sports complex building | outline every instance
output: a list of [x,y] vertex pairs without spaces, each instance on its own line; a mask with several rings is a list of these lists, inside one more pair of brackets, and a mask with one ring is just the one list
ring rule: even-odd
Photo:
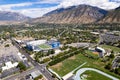
[[38,51],[47,50],[59,48],[60,44],[60,42],[58,41],[52,40],[48,41],[46,40],[34,40],[36,41],[31,41],[26,43],[26,46],[28,50],[34,51]]

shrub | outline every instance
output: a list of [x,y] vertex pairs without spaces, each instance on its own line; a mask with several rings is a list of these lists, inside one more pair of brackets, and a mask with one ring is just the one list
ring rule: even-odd
[[23,70],[26,70],[26,67],[23,62],[19,62],[18,66],[16,67],[20,68],[21,72]]
[[43,78],[43,75],[39,75],[39,76],[34,79],[34,80],[38,80]]
[[11,45],[7,44],[6,43],[5,47],[9,47]]

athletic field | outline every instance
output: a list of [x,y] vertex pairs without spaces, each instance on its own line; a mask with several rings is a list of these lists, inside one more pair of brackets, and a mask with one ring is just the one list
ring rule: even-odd
[[39,48],[42,49],[47,49],[51,48],[51,46],[46,44],[43,44],[39,45]]

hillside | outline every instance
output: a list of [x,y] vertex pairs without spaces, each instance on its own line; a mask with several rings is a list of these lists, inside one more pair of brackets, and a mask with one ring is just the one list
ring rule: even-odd
[[115,10],[109,11],[109,13],[104,17],[106,18],[104,18],[99,22],[106,23],[120,23],[120,7],[116,8]]
[[98,21],[104,17],[105,15],[106,17],[107,11],[99,8],[87,5],[80,5],[78,6],[72,6],[68,8],[63,8],[57,9],[46,14],[42,17],[34,19],[33,22],[34,23],[38,22],[43,23],[93,23]]
[[0,11],[0,21],[21,21],[30,19],[30,18],[18,13],[14,12],[2,11]]

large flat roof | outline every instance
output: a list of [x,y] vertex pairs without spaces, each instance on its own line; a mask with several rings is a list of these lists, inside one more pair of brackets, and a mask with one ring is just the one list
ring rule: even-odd
[[47,42],[48,41],[44,39],[42,40],[38,40],[27,42],[27,45],[38,45],[43,44]]

